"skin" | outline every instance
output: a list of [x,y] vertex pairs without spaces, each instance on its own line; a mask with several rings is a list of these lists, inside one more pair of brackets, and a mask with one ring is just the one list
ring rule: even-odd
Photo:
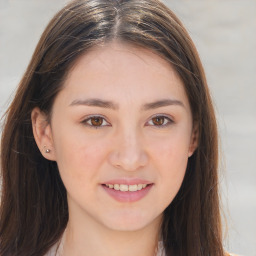
[[[47,123],[47,117],[37,108],[32,111],[32,118],[34,135],[39,148],[44,156],[48,159],[57,162],[62,179],[67,191],[70,218],[66,232],[63,255],[101,255],[146,256],[153,255],[158,238],[164,209],[170,204],[177,193],[184,177],[188,159],[193,153],[197,145],[196,131],[193,127],[193,121],[190,106],[181,80],[168,62],[148,50],[114,42],[107,45],[95,48],[81,57],[70,72],[62,90],[57,96],[53,105],[51,121]],[[148,194],[137,202],[118,202],[105,192],[101,184],[111,179],[118,178],[137,178],[149,180],[153,185]],[[95,98],[113,103],[115,108],[85,105],[84,100]],[[145,109],[145,104],[159,101],[164,99],[172,100],[171,104]],[[87,119],[92,116],[100,116],[99,119]],[[50,153],[45,153],[45,148],[50,149]]]

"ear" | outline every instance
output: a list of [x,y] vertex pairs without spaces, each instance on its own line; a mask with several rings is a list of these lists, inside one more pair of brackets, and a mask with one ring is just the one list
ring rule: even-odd
[[45,158],[52,161],[56,161],[54,146],[52,134],[52,131],[50,123],[48,122],[46,114],[42,112],[39,108],[34,108],[31,114],[31,118],[33,131],[33,134],[38,147],[42,154]]
[[191,157],[196,149],[197,149],[198,145],[198,136],[199,138],[198,124],[196,123],[194,123],[192,132],[191,136],[189,149],[188,156],[189,157]]

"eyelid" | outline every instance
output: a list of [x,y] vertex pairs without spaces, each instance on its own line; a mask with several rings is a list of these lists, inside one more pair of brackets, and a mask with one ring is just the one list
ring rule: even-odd
[[147,123],[150,121],[152,121],[153,118],[161,117],[167,119],[168,121],[168,123],[163,125],[153,125],[155,124],[149,125],[145,125],[148,126],[152,126],[158,128],[164,128],[168,126],[173,124],[174,122],[173,118],[169,115],[165,114],[157,114],[153,116],[152,116],[148,122]]
[[[111,125],[107,120],[107,118],[101,115],[89,115],[83,119],[81,123],[86,126],[90,128],[96,129],[105,127],[106,126],[111,126]],[[169,121],[165,124],[161,125],[156,125],[152,124],[148,125],[146,123],[146,126],[152,126],[158,128],[163,128],[168,126],[174,123],[174,122],[173,118],[166,114],[155,114],[157,115],[153,115],[147,123],[149,123],[154,118],[160,117],[161,118],[167,119]],[[102,125],[98,126],[94,126],[90,124],[86,123],[93,118],[101,118],[103,119],[103,123],[106,122],[107,124]]]
[[[107,126],[111,126],[109,122],[107,121],[106,117],[105,117],[101,115],[90,115],[86,117],[82,120],[82,122],[81,123],[86,126],[90,128],[97,129]],[[90,119],[94,119],[92,118],[102,118],[104,123],[104,120],[107,124],[108,125],[104,124],[106,125],[94,126],[92,125],[87,123]]]

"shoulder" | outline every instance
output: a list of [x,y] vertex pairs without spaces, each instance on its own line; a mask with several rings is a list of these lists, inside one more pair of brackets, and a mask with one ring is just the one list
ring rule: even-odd
[[50,250],[43,256],[56,256],[56,254],[58,250],[58,244],[55,244],[55,245],[50,248]]

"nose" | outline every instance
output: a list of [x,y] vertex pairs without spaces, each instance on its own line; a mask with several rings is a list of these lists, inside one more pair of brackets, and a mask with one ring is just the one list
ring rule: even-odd
[[110,163],[117,168],[127,171],[135,171],[147,165],[148,161],[148,155],[146,151],[146,147],[142,136],[138,132],[130,130],[121,132],[116,136],[115,136],[113,145],[112,150],[109,157]]

